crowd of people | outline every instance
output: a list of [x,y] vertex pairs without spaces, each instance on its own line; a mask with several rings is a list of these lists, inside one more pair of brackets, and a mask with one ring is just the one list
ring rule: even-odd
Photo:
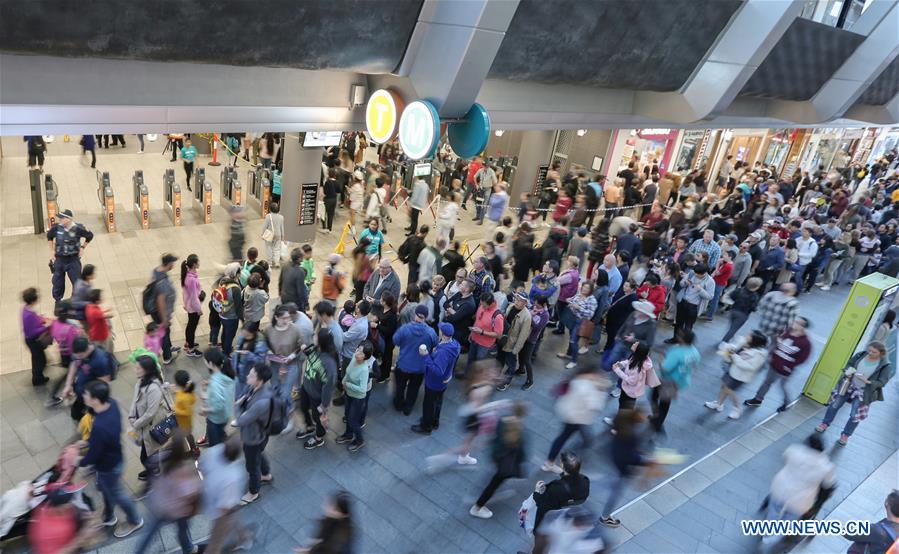
[[[92,235],[65,210],[47,236],[53,253],[55,320],[37,313],[38,290],[22,293],[24,338],[32,355],[32,383],[45,385],[46,347],[55,342],[67,374],[50,388],[50,405],[71,398],[71,415],[84,432],[82,465],[93,465],[104,501],[103,526],[116,527],[115,505],[128,517],[114,532],[123,538],[144,525],[122,485],[121,432],[140,446],[146,499],[153,518],[140,552],[160,525],[176,522],[183,552],[193,551],[186,525],[199,498],[216,521],[210,544],[217,547],[247,538],[233,510],[261,499],[262,486],[274,478],[264,450],[272,436],[293,434],[307,451],[323,446],[332,428],[351,454],[364,448],[369,399],[392,380],[392,408],[410,417],[424,388],[419,418],[409,432],[427,435],[440,431],[444,395],[451,386],[461,390],[465,441],[449,453],[453,464],[477,465],[474,453],[483,448],[496,470],[469,512],[476,518],[491,518],[490,499],[505,480],[525,476],[527,395],[513,401],[503,395],[521,375],[520,389],[530,391],[538,379],[552,379],[559,430],[540,469],[559,478],[537,484],[521,510],[539,553],[576,527],[587,541],[596,537],[588,519],[611,528],[621,524],[613,514],[626,482],[640,473],[658,471],[659,462],[645,443],[646,434],[664,435],[666,418],[702,361],[695,337],[706,320],[727,319],[728,329],[717,345],[724,372],[718,396],[704,405],[733,419],[761,405],[775,382],[782,388],[780,411],[788,410],[794,400],[785,384],[813,354],[800,295],[849,284],[871,272],[899,275],[899,183],[891,164],[811,175],[778,176],[767,168],[733,170],[711,185],[696,171],[677,182],[635,159],[612,179],[553,164],[537,193],[524,193],[513,210],[502,170],[483,157],[451,164],[443,151],[438,159],[449,179],[435,192],[421,179],[413,179],[408,201],[410,221],[405,238],[395,252],[386,235],[396,195],[393,176],[376,163],[360,171],[356,137],[326,154],[323,187],[327,212],[323,228],[331,230],[337,205],[346,206],[355,241],[349,273],[340,269],[343,256],[332,252],[323,263],[310,244],[292,249],[283,267],[270,246],[264,260],[256,249],[235,249],[208,293],[199,285],[200,254],[190,253],[180,264],[180,280],[171,276],[180,257],[164,253],[142,296],[142,309],[148,317],[144,346],[130,355],[137,383],[124,421],[107,385],[117,372],[100,291],[91,285],[97,269],[79,261]],[[817,432],[825,433],[846,403],[851,410],[837,442],[845,445],[893,376],[884,344],[896,317],[890,310],[873,340],[849,361]],[[617,411],[604,419],[612,437],[605,447],[616,473],[605,488],[604,509],[594,516],[582,505],[592,492],[578,454],[564,446],[577,433],[587,448],[609,398],[617,398]],[[320,538],[330,551],[349,551],[353,533],[349,495],[341,492],[327,502]],[[538,355],[546,359],[546,332],[565,337],[555,355],[567,364],[563,379],[534,368]],[[179,354],[203,359],[210,376],[197,384],[184,370],[175,371],[168,386],[161,375]],[[485,241],[468,249],[454,237],[464,211],[485,228]],[[179,290],[188,321],[183,347],[173,346],[170,330]],[[201,350],[195,332],[205,310],[211,328],[208,348]],[[284,218],[265,224],[279,244]],[[380,149],[381,161],[396,159],[397,151],[389,143]],[[206,418],[202,435],[195,439],[194,412]],[[745,391],[760,373],[766,375],[754,395]],[[63,300],[66,274],[74,284],[71,298]],[[408,268],[405,285],[395,267],[397,260]],[[431,208],[436,230],[420,221]],[[201,482],[194,463],[201,447],[209,448],[200,457]],[[760,314],[754,329],[743,328],[754,312]]]

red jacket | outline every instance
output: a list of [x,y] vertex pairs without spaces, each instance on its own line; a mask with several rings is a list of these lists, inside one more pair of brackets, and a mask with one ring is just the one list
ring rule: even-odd
[[667,290],[665,286],[661,285],[651,286],[647,283],[644,282],[637,290],[637,296],[646,300],[653,304],[656,317],[658,318],[664,308],[667,295]]
[[713,279],[716,285],[722,286],[726,286],[733,272],[733,263],[728,262],[726,263],[720,263],[713,274]]

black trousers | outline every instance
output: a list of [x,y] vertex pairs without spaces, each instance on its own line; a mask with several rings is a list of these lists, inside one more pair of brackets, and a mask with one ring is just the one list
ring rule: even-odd
[[200,321],[201,313],[188,313],[188,320],[185,332],[185,342],[188,348],[192,349],[198,347],[195,338],[196,330]]
[[526,341],[523,348],[519,353],[519,366],[524,368],[526,372],[526,383],[533,383],[533,362],[534,354],[537,343],[535,342]]
[[323,224],[323,228],[328,230],[332,230],[333,224],[337,203],[337,198],[336,196],[332,198],[325,198],[324,201],[326,216],[326,220]]
[[680,330],[692,330],[698,316],[698,306],[689,302],[683,300],[678,303],[674,331],[674,336],[675,338]]
[[663,425],[667,417],[671,403],[671,398],[663,399],[659,391],[660,387],[653,387],[651,395],[651,404],[653,411],[653,415],[650,419],[650,423],[655,431],[659,432],[663,429]]
[[410,213],[410,224],[409,229],[410,233],[416,233],[418,229],[418,219],[421,212],[416,208],[412,207]]
[[112,135],[112,146],[117,146],[120,142],[122,147],[125,147],[125,142],[124,135]]
[[415,404],[423,379],[423,374],[419,373],[409,373],[397,368],[395,372],[395,381],[396,389],[393,403],[395,408],[407,415],[411,412]]
[[385,380],[389,379],[391,372],[393,360],[393,355],[395,347],[391,339],[385,337],[385,345],[380,366],[380,380]]
[[422,416],[420,423],[421,427],[427,430],[431,430],[439,425],[440,412],[441,412],[444,391],[433,390],[425,386],[424,392]]
[[191,190],[191,181],[192,175],[194,168],[194,161],[183,161],[183,165],[186,176],[186,182],[188,190]]
[[476,506],[481,507],[485,506],[486,504],[496,491],[498,488],[508,477],[502,475],[498,469],[492,477],[476,502]]
[[321,438],[325,436],[326,432],[325,428],[322,424],[320,415],[318,409],[321,403],[321,399],[313,399],[302,387],[300,390],[300,406],[306,427],[315,426],[315,433],[317,438]]
[[32,385],[38,385],[43,384],[45,378],[44,373],[47,363],[46,353],[44,348],[36,338],[30,339],[26,339],[26,344],[31,354],[32,374]]
[[96,166],[96,156],[95,149],[93,148],[89,150],[85,149],[83,150],[83,154],[87,152],[90,152],[92,158],[91,167],[91,168],[95,168]]

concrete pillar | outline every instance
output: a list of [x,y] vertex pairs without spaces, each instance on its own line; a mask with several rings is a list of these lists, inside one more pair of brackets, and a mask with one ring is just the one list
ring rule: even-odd
[[281,213],[284,217],[284,239],[291,242],[300,243],[312,243],[315,237],[317,213],[311,224],[299,226],[300,195],[303,185],[316,184],[316,193],[314,204],[317,208],[319,198],[317,185],[319,184],[321,175],[323,148],[303,148],[296,136],[288,132],[284,145],[281,203]]
[[524,131],[522,135],[518,164],[514,181],[511,185],[510,198],[511,205],[517,206],[519,195],[523,192],[532,192],[539,165],[550,164],[555,131]]

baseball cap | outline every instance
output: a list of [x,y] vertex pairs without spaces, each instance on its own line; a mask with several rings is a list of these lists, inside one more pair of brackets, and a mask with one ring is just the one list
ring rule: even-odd
[[67,209],[60,211],[57,215],[57,217],[67,218],[68,219],[72,219],[73,217],[73,213],[71,209]]
[[441,322],[438,326],[439,332],[445,336],[452,337],[455,331],[454,327],[451,323],[445,322]]
[[427,306],[419,304],[415,307],[415,311],[414,312],[416,316],[427,317],[429,313]]
[[353,173],[353,177],[358,180],[364,180],[364,176],[362,172],[358,170]]
[[519,292],[515,294],[515,298],[527,302],[528,300],[528,296],[523,291],[519,291]]

